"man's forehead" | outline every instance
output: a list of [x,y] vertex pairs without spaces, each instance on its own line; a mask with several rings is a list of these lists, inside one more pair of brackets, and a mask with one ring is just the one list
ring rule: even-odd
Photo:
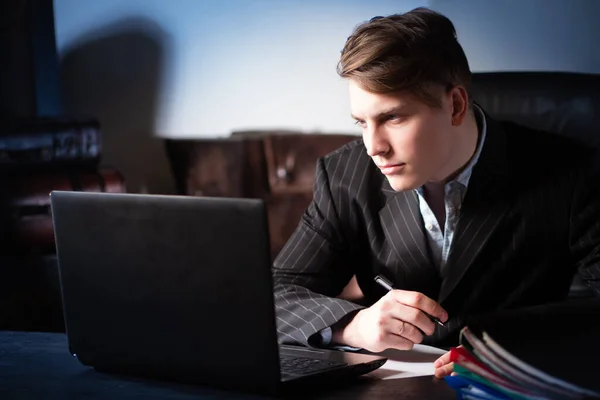
[[349,91],[350,93],[350,102],[351,112],[354,117],[361,118],[371,118],[394,109],[400,109],[409,106],[414,100],[406,93],[399,92],[387,94],[380,94],[369,92],[363,89],[355,83],[350,83]]

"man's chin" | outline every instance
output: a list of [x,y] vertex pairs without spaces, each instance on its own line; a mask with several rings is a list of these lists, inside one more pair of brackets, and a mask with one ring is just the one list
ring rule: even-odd
[[415,180],[411,179],[407,179],[407,177],[391,176],[386,176],[387,179],[392,189],[398,192],[403,191],[413,190],[419,188],[423,184]]

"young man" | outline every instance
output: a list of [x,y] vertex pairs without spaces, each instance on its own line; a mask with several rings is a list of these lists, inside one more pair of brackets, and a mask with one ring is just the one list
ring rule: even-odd
[[[318,161],[313,199],[293,236],[275,260],[273,267],[279,336],[282,342],[297,342],[314,346],[348,346],[378,352],[388,348],[409,349],[416,343],[451,346],[457,343],[458,333],[469,315],[566,299],[573,276],[578,270],[582,278],[598,292],[600,285],[600,181],[597,152],[559,136],[493,120],[469,98],[471,72],[452,23],[443,15],[421,8],[404,14],[375,18],[357,27],[345,44],[337,71],[348,80],[352,116],[362,128],[362,140],[351,143]],[[354,274],[364,296],[359,304],[338,297]],[[438,362],[437,377],[451,372],[446,356]],[[373,280],[381,274],[395,287],[388,292]],[[439,318],[445,325],[435,324],[429,316]]]

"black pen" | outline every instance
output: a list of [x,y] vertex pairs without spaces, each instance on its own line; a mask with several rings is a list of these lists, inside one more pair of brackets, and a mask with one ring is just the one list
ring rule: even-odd
[[[394,290],[393,284],[384,277],[380,275],[377,275],[374,279],[376,283],[377,283],[384,288],[389,291]],[[429,317],[431,321],[436,323],[444,327],[445,327],[445,325],[442,321],[435,317],[423,312],[423,313]]]

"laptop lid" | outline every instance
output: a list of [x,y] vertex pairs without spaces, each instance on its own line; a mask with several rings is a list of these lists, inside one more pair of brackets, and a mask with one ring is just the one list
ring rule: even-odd
[[65,321],[70,351],[84,364],[103,370],[161,377],[178,380],[270,391],[280,380],[268,234],[265,206],[261,200],[53,191],[50,196],[55,232]]

